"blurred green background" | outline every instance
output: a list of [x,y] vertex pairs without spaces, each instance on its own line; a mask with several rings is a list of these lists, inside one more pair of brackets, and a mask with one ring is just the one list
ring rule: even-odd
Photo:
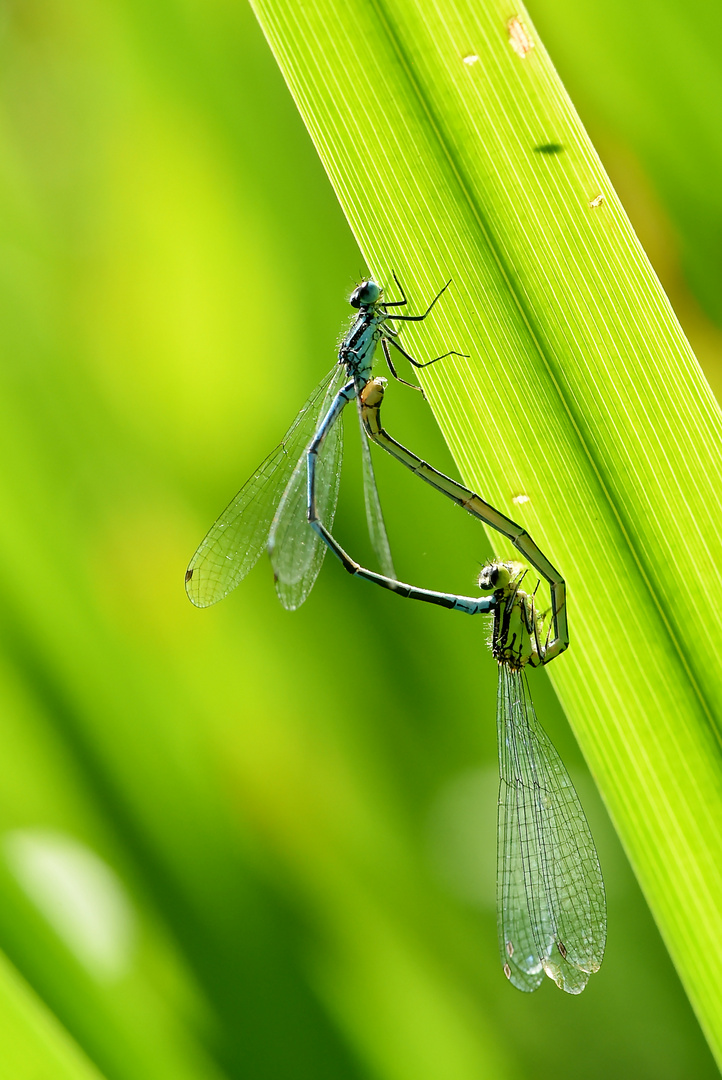
[[[14,0],[1,13],[0,300],[3,365],[0,398],[0,937],[0,1056],[14,1078],[65,1076],[43,1053],[65,1055],[81,1073],[115,1079],[464,1080],[533,1076],[671,1078],[716,1076],[714,1064],[588,774],[543,674],[532,680],[537,709],[578,784],[599,848],[608,889],[610,941],[603,969],[576,1000],[547,985],[531,998],[513,991],[500,972],[495,935],[495,667],[486,648],[486,626],[365,588],[328,561],[308,603],[292,616],[279,607],[265,559],[225,604],[200,613],[187,602],[181,582],[187,560],[213,518],[279,437],[332,358],[363,261],[249,8],[229,0]],[[531,11],[717,391],[721,391],[722,75],[716,52],[722,13],[713,3],[536,0]],[[480,528],[374,455],[397,568],[406,581],[469,592],[489,548]],[[443,469],[455,469],[420,396],[398,387],[384,413],[388,429]],[[337,535],[365,557],[355,432],[350,428]]]

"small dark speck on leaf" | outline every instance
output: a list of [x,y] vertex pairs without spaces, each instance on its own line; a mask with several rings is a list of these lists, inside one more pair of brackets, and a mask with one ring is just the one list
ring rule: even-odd
[[563,152],[564,148],[561,144],[555,143],[547,143],[536,146],[534,152],[546,155],[554,155]]
[[185,581],[186,583],[190,581],[193,575],[194,571],[193,569],[188,569],[186,572],[185,577]]

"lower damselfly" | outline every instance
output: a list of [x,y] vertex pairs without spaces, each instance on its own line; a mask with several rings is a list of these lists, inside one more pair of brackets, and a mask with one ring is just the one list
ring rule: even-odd
[[[406,296],[394,274],[402,299],[385,301],[382,287],[370,278],[362,282],[351,295],[350,304],[358,312],[339,347],[337,364],[319,383],[276,448],[264,460],[211,527],[192,558],[185,575],[186,592],[196,607],[211,606],[231,592],[254,566],[266,545],[271,551],[277,591],[282,604],[290,611],[302,605],[317,578],[326,549],[308,525],[310,505],[332,526],[339,489],[342,454],[342,426],[338,421],[344,407],[358,396],[370,379],[376,346],[380,342],[391,373],[399,381],[411,386],[397,375],[390,353],[391,346],[419,369],[456,353],[450,352],[422,363],[401,347],[393,322],[421,322],[427,317],[449,283],[443,287],[422,315],[399,314],[397,309],[407,304]],[[361,429],[365,505],[372,546],[384,574],[395,576],[366,435]]]
[[524,530],[476,494],[437,471],[390,438],[381,426],[379,411],[384,389],[383,380],[373,380],[362,394],[362,416],[367,433],[422,478],[507,538],[550,584],[551,608],[548,630],[536,606],[535,595],[521,589],[526,572],[520,564],[495,560],[481,569],[479,588],[493,595],[476,598],[418,588],[361,567],[341,547],[322,521],[316,519],[313,526],[349,572],[402,596],[470,614],[493,614],[491,649],[498,664],[497,726],[500,782],[498,812],[497,921],[502,970],[515,987],[531,993],[548,976],[567,993],[579,994],[602,963],[606,938],[606,900],[601,870],[592,836],[575,788],[556,750],[536,718],[525,669],[545,665],[568,648],[565,581]]

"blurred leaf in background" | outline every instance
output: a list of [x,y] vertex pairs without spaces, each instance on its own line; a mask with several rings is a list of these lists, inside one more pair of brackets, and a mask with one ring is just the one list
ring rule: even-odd
[[[186,561],[212,519],[277,439],[331,359],[349,310],[345,298],[365,267],[251,12],[226,0],[146,3],[34,0],[7,5],[2,22],[0,298],[3,368],[0,434],[0,945],[13,966],[3,991],[2,1059],[26,1062],[29,1075],[108,1078],[457,1078],[541,1076],[667,1078],[716,1075],[710,1056],[547,682],[534,680],[538,711],[578,783],[600,848],[609,892],[610,942],[603,972],[575,1002],[549,988],[531,998],[512,992],[497,969],[494,908],[495,680],[483,627],[365,590],[329,561],[308,604],[293,616],[279,609],[265,560],[226,604],[205,613],[190,608],[181,585]],[[672,276],[682,250],[688,290],[715,319],[719,253],[702,226],[720,212],[706,155],[707,201],[688,206],[695,147],[715,139],[696,50],[712,49],[709,12],[596,10],[588,0],[568,11],[558,2],[532,11],[583,115],[604,146],[623,147],[609,166],[622,191],[656,191],[656,236],[677,238],[659,257]],[[474,567],[490,554],[480,531],[378,460],[379,482],[401,577],[433,587],[472,590]],[[394,400],[394,432],[448,472],[453,466],[418,394],[398,392]],[[677,78],[699,89],[675,100],[687,158],[682,169],[670,141],[666,55],[683,19],[687,49],[675,52]],[[348,461],[338,535],[362,534],[357,462]],[[612,32],[637,26],[643,45],[620,50]],[[642,86],[647,111],[633,127]]]

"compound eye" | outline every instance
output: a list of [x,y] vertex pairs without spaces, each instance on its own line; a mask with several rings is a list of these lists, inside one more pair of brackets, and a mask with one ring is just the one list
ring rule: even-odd
[[510,577],[508,564],[500,563],[491,563],[483,567],[479,576],[479,586],[482,590],[495,591],[506,589],[509,583]]
[[487,566],[482,568],[478,580],[478,585],[481,590],[488,591],[495,589],[496,579],[496,568],[492,566]]
[[382,289],[372,279],[368,279],[360,284],[354,291],[350,299],[350,303],[352,307],[357,308],[370,306],[378,302],[382,294]]

